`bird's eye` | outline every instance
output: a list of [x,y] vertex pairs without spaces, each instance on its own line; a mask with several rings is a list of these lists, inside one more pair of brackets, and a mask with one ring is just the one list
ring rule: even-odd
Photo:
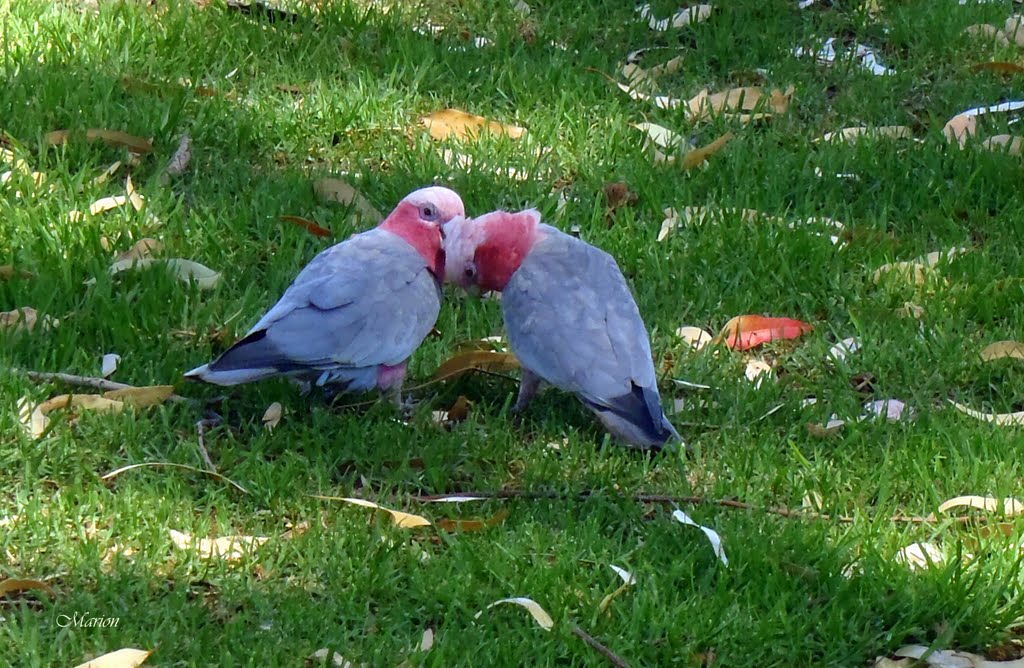
[[466,278],[471,279],[476,276],[476,270],[474,266],[470,265],[464,269],[464,274]]
[[438,213],[437,209],[430,205],[426,205],[421,208],[420,214],[423,220],[432,221],[437,219]]

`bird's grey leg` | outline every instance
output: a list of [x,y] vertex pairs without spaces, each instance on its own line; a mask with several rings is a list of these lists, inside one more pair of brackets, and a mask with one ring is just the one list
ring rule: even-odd
[[409,419],[415,406],[411,396],[403,399],[402,392],[407,367],[405,361],[395,366],[381,365],[378,369],[378,386],[389,398],[394,404],[405,420]]
[[512,409],[512,413],[519,413],[524,410],[536,394],[539,388],[541,381],[541,377],[523,367],[517,400]]

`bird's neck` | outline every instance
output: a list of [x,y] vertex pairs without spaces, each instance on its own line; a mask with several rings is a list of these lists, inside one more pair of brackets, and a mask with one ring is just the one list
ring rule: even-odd
[[405,211],[400,207],[380,225],[380,229],[398,236],[414,248],[423,259],[429,270],[437,277],[443,278],[444,264],[444,253],[442,249],[440,231],[439,227],[419,220],[414,213]]
[[542,235],[536,220],[529,216],[517,216],[503,221],[499,224],[489,224],[486,233],[486,241],[478,247],[475,255],[481,289],[485,291],[493,290],[502,291]]

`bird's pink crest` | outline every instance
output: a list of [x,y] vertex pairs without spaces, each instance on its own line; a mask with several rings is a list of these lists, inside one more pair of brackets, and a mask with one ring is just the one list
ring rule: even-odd
[[534,209],[514,213],[499,211],[492,212],[473,220],[474,225],[482,229],[479,242],[476,246],[473,258],[476,273],[474,281],[484,291],[494,290],[501,291],[529,253],[537,239],[539,232],[540,214]]
[[436,277],[443,277],[444,265],[444,252],[441,245],[441,225],[465,213],[461,198],[452,190],[441,187],[428,187],[413,192],[406,196],[381,224],[380,228],[395,234],[411,245],[419,254]]

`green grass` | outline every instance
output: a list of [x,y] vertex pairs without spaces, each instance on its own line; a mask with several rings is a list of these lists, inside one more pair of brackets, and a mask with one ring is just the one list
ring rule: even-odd
[[[219,470],[251,491],[245,496],[213,478],[173,469],[139,469],[104,483],[99,476],[127,464],[158,461],[200,466],[195,427],[203,412],[182,403],[112,415],[59,416],[40,441],[23,434],[15,405],[69,391],[7,372],[0,382],[0,576],[47,579],[56,594],[0,598],[0,665],[65,666],[126,645],[156,650],[150,665],[296,665],[321,646],[368,665],[590,665],[605,661],[569,630],[576,622],[635,666],[698,665],[712,651],[719,666],[858,666],[910,642],[983,651],[1021,635],[1021,520],[1005,536],[979,539],[977,526],[894,524],[893,514],[926,515],[957,494],[1023,496],[1020,429],[990,427],[946,408],[948,397],[994,412],[1024,408],[1024,369],[1018,359],[982,364],[976,355],[985,344],[1024,333],[1024,170],[1018,157],[949,148],[940,135],[944,120],[969,107],[1024,97],[1024,79],[969,72],[974,61],[1020,59],[1020,50],[983,46],[960,33],[967,24],[1005,20],[1006,4],[887,2],[877,23],[849,2],[801,12],[789,1],[724,3],[707,23],[665,34],[648,31],[627,3],[532,2],[536,41],[524,43],[510,2],[435,3],[430,16],[452,32],[435,40],[410,31],[428,10],[382,13],[339,1],[286,25],[182,3],[100,3],[100,8],[35,1],[2,2],[0,128],[52,188],[33,189],[20,177],[0,191],[0,262],[32,271],[31,279],[0,281],[0,311],[28,305],[62,320],[58,329],[26,335],[0,333],[0,364],[97,376],[102,353],[124,356],[114,380],[140,385],[175,383],[180,394],[209,399],[222,392],[179,380],[248,328],[327,241],[276,219],[285,213],[315,219],[341,239],[362,228],[340,208],[316,202],[309,181],[343,172],[382,211],[436,176],[462,194],[470,213],[535,205],[554,223],[613,253],[632,283],[658,361],[675,361],[662,387],[666,404],[679,395],[669,377],[709,384],[673,418],[696,454],[652,459],[612,446],[574,398],[554,391],[540,396],[519,426],[506,415],[515,383],[483,375],[421,390],[411,424],[401,424],[388,404],[333,410],[279,381],[230,390],[206,443]],[[739,84],[755,68],[769,69],[766,85],[797,87],[791,110],[767,124],[742,129],[723,119],[689,128],[684,113],[631,100],[590,68],[614,74],[628,51],[649,46],[679,47],[687,65],[661,83],[676,98]],[[769,347],[780,378],[757,389],[743,378],[741,354],[689,354],[672,332],[683,323],[716,329],[743,312],[791,316],[817,325],[801,342]],[[528,127],[525,142],[490,139],[459,148],[484,165],[532,169],[530,182],[448,167],[415,118],[448,105]],[[124,171],[103,187],[89,185],[124,150],[79,141],[47,148],[45,132],[113,128],[154,139],[155,152],[131,171],[146,204],[70,223],[67,213],[122,190]],[[636,493],[691,495],[797,508],[812,491],[852,522],[807,521],[712,506],[683,508],[722,535],[731,565],[722,568],[700,532],[673,522],[667,507],[634,502]],[[412,360],[410,385],[425,380],[460,341],[501,333],[499,305],[450,292],[437,327]],[[664,206],[743,206],[796,220],[819,214],[846,222],[852,240],[840,250],[808,228],[727,220],[683,229],[656,243]],[[739,135],[705,169],[687,173],[652,164],[631,124],[647,119],[708,142],[729,128]],[[160,238],[171,254],[224,271],[220,286],[204,293],[156,270],[105,276],[113,255],[144,235]],[[876,46],[895,76],[880,79],[849,65],[827,69],[789,53],[814,35],[838,35]],[[509,514],[504,524],[474,534],[395,529],[384,515],[311,495],[360,496],[435,519]],[[310,528],[291,540],[275,539],[238,565],[203,559],[173,547],[169,528],[209,538],[232,534],[276,536],[302,522]],[[873,285],[875,267],[956,245],[972,249],[924,287]],[[855,423],[831,441],[811,437],[804,423],[859,414],[863,401],[889,397],[912,403],[919,417],[907,424]],[[813,144],[821,133],[857,124],[910,124],[924,143],[866,141],[854,146]],[[424,505],[414,495],[503,488],[562,494],[568,499]],[[947,564],[914,572],[893,560],[901,546],[933,541],[952,556]],[[490,601],[530,595],[554,616],[555,628],[545,634],[520,610],[502,606],[473,619]],[[162,186],[159,173],[185,131],[195,140],[189,172]],[[445,431],[430,418],[463,394],[475,402],[468,420]],[[607,221],[602,185],[621,179],[639,196]],[[822,360],[834,340],[857,334],[865,348],[834,368]],[[119,616],[118,628],[60,628],[58,615]],[[638,582],[598,614],[598,602],[620,584],[609,563],[632,570]],[[272,434],[259,421],[270,402],[282,401],[288,414]],[[461,31],[493,38],[494,47],[458,52]],[[430,654],[412,653],[427,626],[438,634]],[[555,218],[557,180],[576,198]],[[871,394],[858,394],[849,378],[873,373]],[[920,321],[896,315],[908,300],[924,308]],[[212,97],[175,84],[181,77],[216,90]],[[122,78],[159,84],[155,90],[124,86]],[[649,53],[646,67],[675,53]]]

